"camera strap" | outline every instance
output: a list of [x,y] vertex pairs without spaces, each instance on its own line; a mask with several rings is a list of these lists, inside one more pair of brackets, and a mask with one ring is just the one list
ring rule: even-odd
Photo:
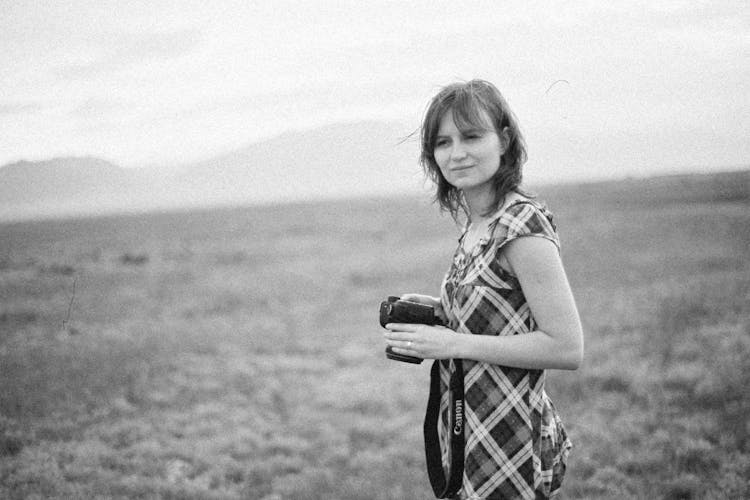
[[436,360],[432,365],[430,379],[430,390],[427,408],[424,421],[424,435],[426,459],[429,479],[436,497],[441,499],[454,496],[460,489],[463,481],[464,463],[464,424],[465,420],[464,389],[464,378],[462,360],[455,358],[454,363],[455,368],[450,378],[449,387],[450,411],[450,424],[448,428],[450,433],[450,456],[451,460],[447,474],[442,465],[442,456],[438,430],[440,407],[440,361]]

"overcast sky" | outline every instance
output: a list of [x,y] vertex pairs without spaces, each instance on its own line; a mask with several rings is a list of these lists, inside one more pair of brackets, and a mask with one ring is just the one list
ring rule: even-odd
[[211,156],[290,129],[308,128],[338,121],[374,119],[396,122],[407,133],[417,127],[429,97],[442,85],[458,79],[484,78],[497,84],[514,108],[530,143],[529,177],[544,180],[651,174],[657,172],[735,168],[750,163],[750,9],[748,1],[525,2],[357,1],[134,1],[70,0],[55,2],[0,0],[0,164],[21,159],[37,160],[59,155],[95,155],[125,166],[173,165]]

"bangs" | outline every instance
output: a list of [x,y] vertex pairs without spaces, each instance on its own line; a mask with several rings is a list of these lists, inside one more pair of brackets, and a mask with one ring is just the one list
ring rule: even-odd
[[500,124],[505,118],[503,110],[497,106],[492,107],[491,96],[484,95],[488,92],[479,85],[455,85],[446,88],[435,98],[428,111],[423,130],[423,142],[425,151],[433,152],[440,122],[446,113],[451,113],[455,125],[463,134],[473,130],[496,131],[496,125],[492,120],[493,112],[500,115]]
[[468,88],[461,92],[458,92],[454,101],[451,106],[452,118],[457,128],[462,132],[466,132],[472,130],[478,130],[495,131],[495,126],[491,120],[488,105],[476,92],[472,92],[472,88]]

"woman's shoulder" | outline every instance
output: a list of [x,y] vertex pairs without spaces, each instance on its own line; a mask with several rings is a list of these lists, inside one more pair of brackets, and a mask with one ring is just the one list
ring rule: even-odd
[[547,219],[551,222],[554,216],[544,201],[529,196],[514,192],[508,195],[504,203],[497,211],[492,218],[497,221],[501,221],[508,223],[516,220],[540,216]]
[[545,202],[513,192],[514,196],[508,199],[501,210],[497,214],[493,234],[497,240],[508,240],[527,235],[539,235],[550,239],[557,240],[556,227],[552,213]]

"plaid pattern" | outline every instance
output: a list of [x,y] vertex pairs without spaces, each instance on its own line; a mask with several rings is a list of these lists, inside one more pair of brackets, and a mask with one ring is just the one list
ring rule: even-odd
[[[464,359],[465,381],[465,468],[462,488],[457,497],[463,499],[533,499],[550,498],[559,490],[571,444],[553,407],[544,390],[544,371],[513,368]],[[492,218],[488,233],[467,256],[462,249],[462,236],[452,264],[443,282],[441,300],[452,329],[463,334],[506,335],[522,334],[534,330],[536,326],[518,280],[499,265],[499,253],[504,244],[518,237],[533,236],[549,239],[559,248],[559,242],[550,212],[536,201],[518,200]],[[441,422],[439,427],[444,467],[449,465],[449,406],[448,383],[453,366],[450,360],[441,361]]]

